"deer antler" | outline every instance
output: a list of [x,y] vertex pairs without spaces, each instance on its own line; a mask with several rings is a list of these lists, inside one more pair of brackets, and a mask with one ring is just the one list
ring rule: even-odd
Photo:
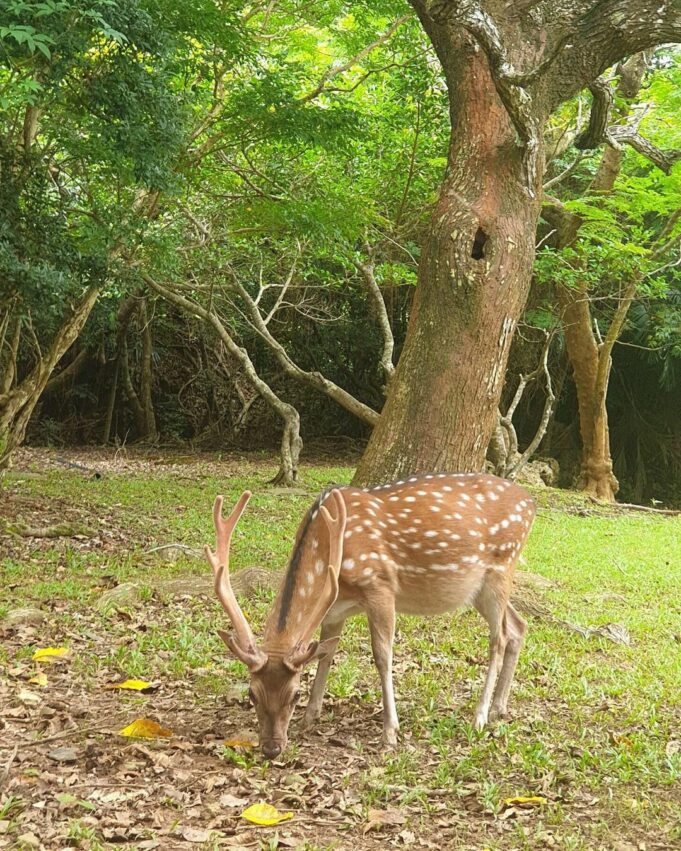
[[337,513],[333,517],[325,505],[320,506],[319,511],[326,525],[329,537],[329,551],[327,577],[326,583],[315,607],[311,611],[302,627],[302,632],[294,650],[286,657],[285,664],[291,668],[300,668],[314,656],[318,646],[317,642],[310,643],[311,637],[338,596],[339,588],[338,578],[341,564],[343,548],[343,539],[346,522],[346,506],[340,491],[335,488],[329,495],[329,500],[335,503]]
[[212,568],[215,580],[215,591],[233,626],[234,635],[218,630],[220,635],[232,652],[252,670],[260,668],[267,660],[267,656],[257,647],[253,633],[235,597],[229,578],[229,558],[231,535],[251,496],[251,491],[245,491],[230,514],[225,520],[222,516],[223,496],[217,496],[214,503],[213,516],[216,533],[216,550],[214,554],[207,544],[204,548],[204,554]]

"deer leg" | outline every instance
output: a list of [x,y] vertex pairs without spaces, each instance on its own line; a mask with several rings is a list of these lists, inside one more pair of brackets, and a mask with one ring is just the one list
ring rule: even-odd
[[397,744],[397,734],[399,730],[399,725],[395,703],[392,674],[393,645],[395,626],[395,611],[394,602],[386,600],[379,605],[368,610],[368,616],[371,638],[373,657],[380,676],[382,692],[383,712],[383,743],[390,746]]
[[490,628],[489,647],[489,666],[482,693],[476,709],[475,718],[475,726],[479,731],[486,726],[498,676],[503,664],[506,646],[506,637],[504,629],[504,612],[506,605],[494,589],[487,585],[483,585],[474,603],[475,608],[486,620]]
[[497,682],[490,714],[492,720],[506,716],[509,693],[513,679],[517,662],[522,646],[526,629],[526,623],[510,604],[507,605],[505,617],[505,629],[507,640],[501,671]]
[[[332,664],[334,653],[330,653],[319,661],[315,677],[303,721],[305,727],[312,726],[320,718],[327,679]],[[340,636],[345,623],[345,618],[333,621],[325,620],[321,626],[320,642]]]

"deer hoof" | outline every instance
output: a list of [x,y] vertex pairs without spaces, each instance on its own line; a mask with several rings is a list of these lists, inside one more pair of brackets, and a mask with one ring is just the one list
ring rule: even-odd
[[482,731],[487,725],[488,718],[487,713],[482,713],[478,712],[475,717],[474,726],[477,731]]
[[500,721],[507,719],[509,715],[506,709],[501,707],[495,707],[493,706],[490,711],[489,718],[490,723]]
[[389,749],[393,748],[397,746],[398,742],[397,730],[393,729],[386,729],[383,733],[382,740],[382,744],[385,749]]

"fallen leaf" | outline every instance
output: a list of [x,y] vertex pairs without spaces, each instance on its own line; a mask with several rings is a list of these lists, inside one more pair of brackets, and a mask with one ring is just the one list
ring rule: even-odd
[[45,663],[49,663],[59,658],[65,657],[69,652],[68,648],[61,647],[57,648],[49,647],[36,650],[32,657],[33,661]]
[[42,698],[37,694],[27,689],[21,688],[18,694],[18,699],[23,703],[31,705],[34,705],[41,702]]
[[129,737],[152,738],[168,738],[173,735],[172,731],[163,727],[153,720],[143,718],[138,719],[119,731],[119,735]]
[[129,679],[119,683],[108,684],[103,687],[106,689],[114,689],[138,691],[144,693],[151,693],[157,690],[159,686],[146,681],[133,679]]
[[75,749],[71,747],[63,746],[52,750],[47,755],[49,759],[57,762],[72,763],[77,761],[77,754]]
[[293,811],[281,812],[271,805],[266,803],[261,802],[250,806],[241,813],[241,817],[254,824],[267,826],[271,825],[275,825],[286,820],[293,818]]
[[630,749],[633,747],[634,743],[632,739],[626,735],[612,732],[610,734],[610,739],[613,744],[621,746]]
[[231,739],[224,740],[224,745],[228,747],[235,748],[253,749],[258,747],[258,742],[253,740],[236,738]]
[[665,748],[665,753],[667,757],[670,757],[681,752],[681,740],[670,740],[667,744]]
[[248,803],[248,799],[235,796],[230,793],[224,793],[219,800],[220,807],[230,808],[241,807]]
[[389,808],[385,810],[369,809],[367,822],[363,829],[363,833],[365,834],[372,830],[377,830],[386,825],[398,825],[406,823],[406,818],[402,812],[396,809]]
[[47,686],[48,682],[47,675],[43,672],[39,672],[37,675],[29,679],[29,683],[38,685],[42,687]]
[[516,807],[529,809],[542,806],[547,803],[547,798],[540,796],[518,796],[505,799],[504,802],[504,806],[509,807]]
[[65,806],[69,806],[78,805],[87,810],[92,811],[96,809],[95,805],[90,801],[82,799],[79,799],[75,796],[69,793],[58,793],[55,797],[59,803]]
[[190,827],[186,827],[181,830],[181,835],[184,840],[190,843],[200,843],[202,844],[208,842],[210,837],[211,831],[205,829],[201,829]]

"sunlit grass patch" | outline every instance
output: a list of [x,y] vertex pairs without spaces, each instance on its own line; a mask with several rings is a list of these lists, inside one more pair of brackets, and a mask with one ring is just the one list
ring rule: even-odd
[[[335,788],[358,800],[359,809],[397,807],[409,813],[408,830],[437,839],[436,819],[476,825],[476,849],[606,849],[623,836],[637,842],[650,833],[680,842],[681,704],[681,522],[676,518],[636,514],[576,513],[593,509],[579,497],[549,491],[537,494],[541,509],[525,552],[525,569],[550,581],[537,592],[551,617],[531,617],[510,703],[511,717],[490,730],[476,732],[471,722],[487,661],[487,626],[474,610],[428,619],[399,617],[395,647],[395,680],[402,746],[387,754],[380,753],[380,689],[364,618],[348,621],[329,680],[327,702],[317,731],[305,734],[299,723],[313,671],[303,677],[303,697],[291,730],[292,742],[277,769],[264,764],[258,754],[228,747],[209,750],[217,772],[243,771],[273,794],[282,772],[306,772],[312,747],[317,773],[330,772]],[[247,670],[231,656],[215,631],[229,625],[214,595],[160,593],[160,582],[177,577],[210,579],[210,569],[198,555],[171,556],[159,546],[176,542],[196,550],[213,539],[211,508],[215,493],[224,493],[228,505],[247,487],[255,492],[233,538],[233,571],[254,565],[277,571],[284,569],[297,526],[315,493],[331,482],[348,482],[352,471],[341,467],[305,468],[300,492],[288,493],[264,485],[266,470],[253,464],[244,472],[203,475],[109,475],[96,482],[71,473],[9,479],[10,491],[38,501],[66,500],[102,539],[101,547],[71,538],[25,545],[22,556],[1,559],[0,614],[20,606],[38,607],[46,620],[22,640],[0,645],[2,673],[26,667],[22,685],[30,674],[32,653],[39,645],[73,647],[68,664],[54,669],[49,692],[68,702],[76,692],[132,718],[154,711],[181,741],[191,741],[193,716],[201,716],[201,729],[255,729],[255,718],[246,702]],[[630,646],[599,637],[584,638],[561,621],[585,627],[617,622],[628,628]],[[274,592],[263,588],[241,601],[257,636],[262,629]],[[121,678],[141,678],[161,684],[155,695],[111,694],[104,686]],[[540,794],[548,803],[537,811],[505,819],[506,798]],[[116,585],[133,582],[138,590],[127,604],[98,608],[102,595]],[[69,839],[93,845],[101,841],[82,818]],[[465,830],[453,827],[445,846],[467,848]],[[115,533],[115,546],[102,532]],[[361,826],[354,840],[361,848]]]

